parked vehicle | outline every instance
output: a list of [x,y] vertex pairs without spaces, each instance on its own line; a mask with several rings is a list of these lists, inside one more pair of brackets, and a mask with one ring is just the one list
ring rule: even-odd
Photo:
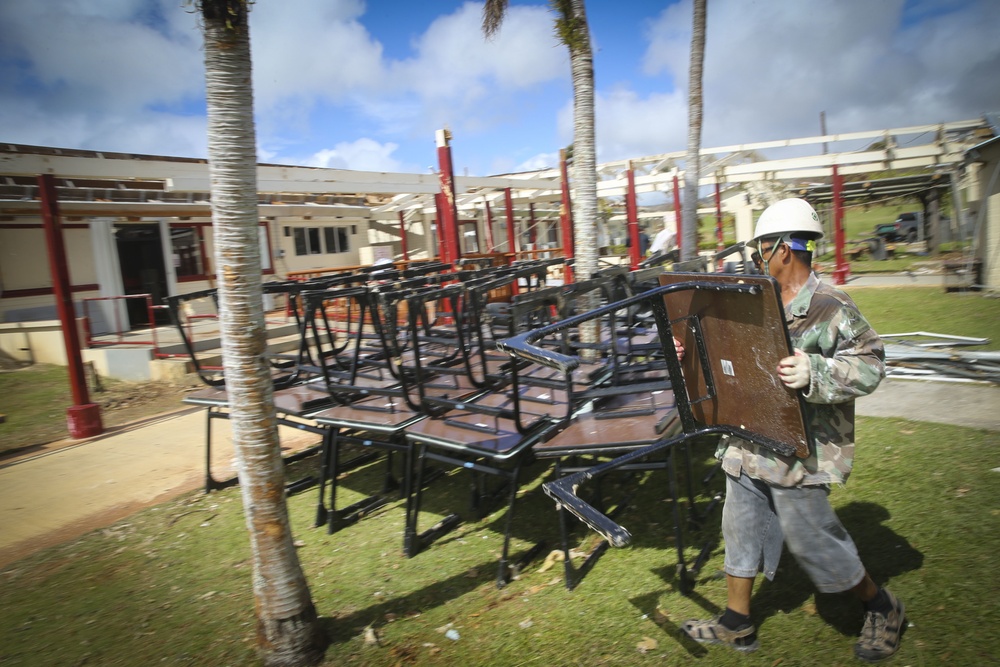
[[[911,243],[926,237],[926,227],[922,235],[920,229],[925,223],[923,212],[905,212],[900,214],[893,223],[882,223],[876,226],[874,231],[875,235],[891,242],[906,242]],[[943,216],[940,220],[940,225],[947,227],[950,223],[949,219]]]

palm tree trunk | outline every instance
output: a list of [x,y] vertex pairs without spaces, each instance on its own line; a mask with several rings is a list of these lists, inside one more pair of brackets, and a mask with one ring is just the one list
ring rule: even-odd
[[[570,51],[574,101],[573,176],[574,276],[576,280],[588,280],[598,269],[597,235],[597,180],[593,58],[584,0],[571,0],[568,5],[562,3],[564,18],[571,30],[563,37]],[[598,342],[599,335],[598,320],[591,320],[580,327],[580,339],[582,343],[591,344]],[[582,307],[587,310],[599,306],[596,293],[589,293],[584,296]],[[596,355],[592,349],[582,349],[581,356],[586,360],[592,360]]]
[[685,163],[685,182],[682,219],[684,224],[682,250],[684,260],[695,259],[698,254],[698,224],[697,207],[699,187],[701,137],[703,113],[702,88],[703,68],[706,31],[707,0],[693,0],[693,27],[689,68],[689,123],[687,156]]
[[[574,238],[573,242],[575,263],[573,273],[575,280],[587,280],[597,271],[598,261],[597,221],[598,215],[593,57],[584,0],[552,0],[551,4],[557,15],[556,30],[562,42],[569,48],[574,96],[573,179],[573,197],[572,202]],[[508,0],[486,0],[484,8],[483,30],[488,39],[498,30],[508,6]],[[597,343],[598,330],[596,321],[585,323],[580,332],[581,341],[585,343]],[[587,294],[582,306],[587,309],[597,306],[595,294]],[[585,359],[593,356],[593,350],[583,350]],[[568,239],[563,239],[563,247],[569,247]]]
[[322,659],[325,646],[313,604],[293,543],[284,495],[284,473],[274,409],[273,389],[265,356],[266,341],[262,297],[256,182],[256,163],[250,52],[246,0],[201,0],[204,33],[211,196],[223,358],[239,478],[252,551],[254,592],[257,615],[258,653],[266,666],[316,665]]
[[575,273],[579,280],[587,280],[597,269],[597,186],[593,57],[585,9],[584,0],[572,0],[571,6],[574,35],[569,44],[571,56],[571,67],[574,96],[573,178],[574,188],[573,210],[575,254]]

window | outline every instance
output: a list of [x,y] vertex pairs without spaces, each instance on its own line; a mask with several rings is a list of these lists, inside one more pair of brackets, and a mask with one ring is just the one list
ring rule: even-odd
[[179,281],[203,279],[207,270],[207,260],[205,256],[202,234],[202,228],[198,226],[178,226],[170,225],[171,250],[176,277]]
[[350,248],[348,230],[346,227],[324,227],[324,232],[326,248],[326,253],[339,253],[348,252]]
[[350,248],[348,229],[344,227],[296,227],[294,231],[295,254],[299,256],[325,253],[330,254],[349,252]]

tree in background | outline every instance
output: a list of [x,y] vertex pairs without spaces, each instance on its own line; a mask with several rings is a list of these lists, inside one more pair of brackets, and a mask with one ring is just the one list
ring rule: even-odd
[[[574,272],[578,279],[585,280],[597,270],[598,262],[597,216],[598,212],[597,187],[593,58],[584,0],[552,0],[551,5],[556,14],[556,31],[560,41],[569,48],[574,96],[574,133],[572,151],[572,169],[574,190],[573,207],[575,258]],[[484,8],[483,31],[488,38],[495,35],[503,21],[508,5],[508,0],[486,0]]]
[[698,254],[698,222],[697,209],[699,194],[700,154],[703,111],[702,88],[703,68],[706,33],[707,0],[693,0],[693,26],[689,67],[689,119],[687,156],[685,163],[684,190],[682,210],[682,261],[696,258]]
[[321,662],[326,644],[292,538],[285,500],[285,481],[274,407],[273,387],[265,354],[266,338],[262,293],[257,197],[255,138],[247,0],[196,0],[203,24],[208,118],[208,148],[211,183],[211,200],[223,359],[239,479],[252,552],[254,593],[257,618],[257,650],[265,666],[312,666]]

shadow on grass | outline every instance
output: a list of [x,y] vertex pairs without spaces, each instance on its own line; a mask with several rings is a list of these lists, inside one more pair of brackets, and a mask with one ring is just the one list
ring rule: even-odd
[[[863,620],[860,603],[850,593],[826,594],[816,592],[810,580],[787,551],[774,581],[763,580],[752,600],[754,622],[760,627],[769,618],[778,613],[789,613],[801,608],[814,597],[815,613],[838,632],[846,636],[858,636]],[[869,502],[853,502],[837,510],[838,515],[857,545],[862,561],[877,584],[885,585],[893,578],[922,567],[924,555],[907,541],[884,524],[891,516],[883,506]],[[667,621],[656,607],[663,596],[682,595],[675,565],[652,570],[667,584],[667,589],[651,592],[629,600],[640,612],[657,621],[664,633],[676,641],[677,645],[694,658],[706,655],[705,647],[686,638],[681,629],[682,619]],[[705,611],[705,619],[717,616],[724,610],[725,600],[712,601],[700,594],[696,587],[685,596]],[[720,573],[701,576],[699,584],[724,574]]]
[[[856,636],[861,630],[863,619],[860,603],[848,592],[833,594],[818,593],[807,576],[786,550],[774,581],[763,581],[753,598],[754,618],[758,626],[777,612],[788,613],[800,607],[815,595],[815,612],[837,631],[846,636]],[[892,578],[920,568],[923,563],[923,554],[905,539],[883,524],[891,515],[883,506],[869,502],[853,502],[836,510],[837,514],[857,546],[862,560],[876,584],[886,585]]]
[[332,617],[324,617],[320,619],[321,626],[330,644],[340,644],[356,638],[368,626],[378,629],[387,623],[387,614],[395,614],[401,617],[414,612],[422,613],[429,609],[443,605],[466,594],[492,580],[492,575],[496,567],[496,560],[487,560],[470,569],[484,574],[480,576],[470,577],[467,569],[446,579],[431,584],[402,597],[391,598],[351,613]]
[[[657,625],[661,628],[666,636],[675,641],[677,646],[694,658],[702,658],[709,654],[706,647],[688,638],[683,632],[680,625],[672,621],[667,621],[659,617],[657,610],[657,605],[662,595],[669,591],[657,591],[630,599],[631,603],[646,616],[657,621]],[[699,595],[695,590],[688,594],[698,604],[707,610],[712,610],[709,615],[713,616],[721,613],[720,609],[708,600]],[[680,593],[676,588],[671,592]]]

